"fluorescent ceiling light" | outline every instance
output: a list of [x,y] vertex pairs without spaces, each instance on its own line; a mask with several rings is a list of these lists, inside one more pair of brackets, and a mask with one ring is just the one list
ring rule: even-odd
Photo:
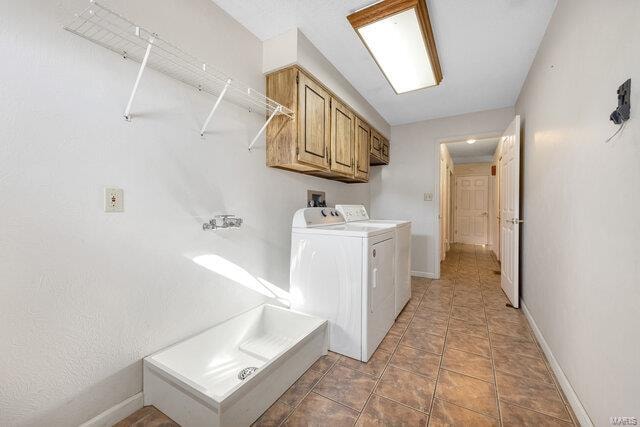
[[360,37],[396,93],[402,93],[433,86],[438,85],[442,79],[441,71],[426,7],[424,0],[386,0],[356,12],[348,17],[350,22]]
[[474,139],[470,139],[466,141],[468,144],[473,144],[477,141]]

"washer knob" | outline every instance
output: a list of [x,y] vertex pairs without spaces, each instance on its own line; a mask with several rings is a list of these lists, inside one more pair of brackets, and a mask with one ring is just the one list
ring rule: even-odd
[[324,209],[323,208],[320,212],[323,217],[326,217],[327,215]]

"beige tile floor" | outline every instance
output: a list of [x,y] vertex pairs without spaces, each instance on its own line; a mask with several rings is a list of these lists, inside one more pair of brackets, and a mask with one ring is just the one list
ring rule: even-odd
[[412,278],[412,298],[369,362],[365,364],[334,353],[322,357],[256,421],[255,426],[363,426],[374,425],[397,426],[485,425],[524,426],[575,426],[575,419],[521,311],[506,307],[506,300],[500,288],[500,276],[493,273],[499,267],[488,250],[470,245],[455,245],[442,264],[442,278],[438,280]]

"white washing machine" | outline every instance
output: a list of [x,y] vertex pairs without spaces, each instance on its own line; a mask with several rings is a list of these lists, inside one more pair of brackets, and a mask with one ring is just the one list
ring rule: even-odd
[[395,229],[396,236],[395,243],[395,316],[398,316],[411,297],[411,275],[410,271],[411,255],[411,222],[400,220],[370,220],[364,205],[336,205],[336,210],[342,214],[348,223],[355,223],[381,227],[390,227]]
[[329,323],[329,350],[366,362],[371,356],[393,324],[395,317],[394,261],[395,253],[395,233],[393,229],[346,223],[343,216],[333,208],[306,208],[295,212],[292,228],[290,277],[291,309],[328,319]]

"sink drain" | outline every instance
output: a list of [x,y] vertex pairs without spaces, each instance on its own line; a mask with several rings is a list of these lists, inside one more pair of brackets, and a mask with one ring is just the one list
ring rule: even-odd
[[256,367],[248,367],[243,369],[237,374],[238,379],[243,380],[244,380],[255,372],[258,368]]

